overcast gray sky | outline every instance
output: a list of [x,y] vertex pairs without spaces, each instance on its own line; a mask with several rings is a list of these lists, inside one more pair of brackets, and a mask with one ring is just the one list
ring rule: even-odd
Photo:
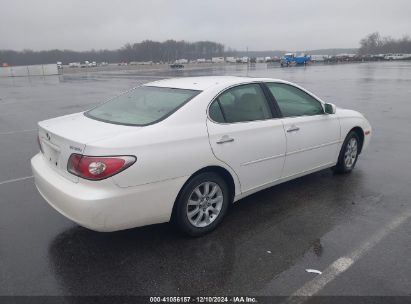
[[0,49],[49,49],[54,48],[82,50],[106,48],[111,49],[118,48],[128,42],[137,42],[147,39],[162,41],[168,39],[185,40],[189,41],[210,40],[222,43],[238,50],[243,50],[248,46],[250,50],[298,50],[345,47],[358,47],[359,40],[367,34],[375,31],[398,38],[411,33],[411,0],[405,0],[257,0],[251,1],[229,0],[44,0],[0,0]]

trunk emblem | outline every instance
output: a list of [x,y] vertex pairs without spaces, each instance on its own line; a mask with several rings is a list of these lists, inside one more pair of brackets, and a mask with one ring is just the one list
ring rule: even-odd
[[77,147],[72,146],[68,147],[72,150],[79,152],[82,152],[82,149]]

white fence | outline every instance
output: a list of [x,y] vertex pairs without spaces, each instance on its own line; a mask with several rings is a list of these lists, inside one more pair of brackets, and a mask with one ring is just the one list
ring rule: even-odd
[[34,65],[26,66],[4,67],[0,67],[0,77],[7,77],[36,76],[40,76],[55,75],[59,74],[57,66],[57,64],[46,64],[44,65]]

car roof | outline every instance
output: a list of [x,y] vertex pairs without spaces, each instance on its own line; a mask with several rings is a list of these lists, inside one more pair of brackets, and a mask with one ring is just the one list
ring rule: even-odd
[[149,86],[164,87],[184,89],[199,90],[203,91],[218,86],[229,86],[237,84],[252,82],[264,81],[281,82],[287,82],[278,79],[262,78],[247,77],[229,76],[203,76],[199,77],[187,77],[167,79],[151,82],[144,85]]

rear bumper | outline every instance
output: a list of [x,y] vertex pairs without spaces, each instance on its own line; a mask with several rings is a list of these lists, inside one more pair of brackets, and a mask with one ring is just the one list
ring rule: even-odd
[[165,181],[125,188],[120,188],[110,179],[99,181],[90,181],[81,179],[77,184],[56,173],[45,161],[40,153],[31,159],[32,169],[37,189],[46,201],[61,214],[80,225],[96,231],[113,231],[169,221],[176,196],[188,177],[182,177]]

